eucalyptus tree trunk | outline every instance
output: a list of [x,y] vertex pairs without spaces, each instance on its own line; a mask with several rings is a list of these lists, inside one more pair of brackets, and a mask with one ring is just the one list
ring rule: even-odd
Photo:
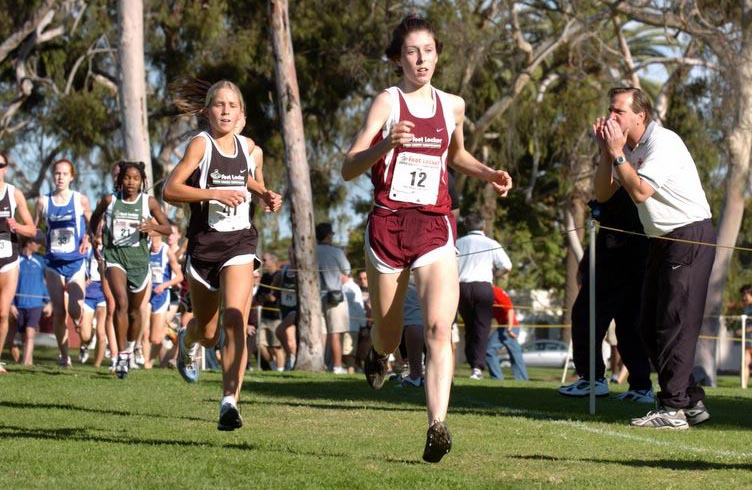
[[[744,213],[745,193],[749,187],[750,173],[750,159],[752,155],[752,85],[749,81],[752,76],[752,41],[749,37],[750,25],[746,24],[742,54],[738,59],[734,83],[735,87],[734,96],[735,103],[734,126],[727,139],[730,158],[725,184],[725,196],[722,211],[717,223],[717,244],[732,248],[736,243]],[[717,337],[719,331],[723,302],[723,292],[728,276],[728,270],[733,252],[730,248],[717,248],[713,269],[710,277],[706,303],[703,333],[705,337]],[[700,378],[707,377],[706,384],[716,386],[716,339],[701,338],[697,350],[696,363],[700,371]],[[746,17],[747,24],[752,12],[748,11]]]
[[[632,20],[668,29],[676,29],[705,44],[717,59],[722,75],[730,88],[723,95],[728,107],[733,107],[726,141],[729,154],[728,169],[725,180],[725,197],[721,215],[717,219],[717,244],[729,247],[735,245],[743,218],[745,189],[749,186],[750,174],[750,158],[752,154],[752,86],[749,82],[752,71],[752,0],[739,0],[738,5],[740,16],[732,13],[722,22],[710,23],[706,22],[705,9],[713,7],[698,1],[675,1],[666,2],[651,2],[638,6],[628,2],[615,2],[610,5],[613,10],[626,14]],[[720,324],[718,316],[722,313],[723,292],[727,279],[732,250],[725,248],[718,248],[709,282],[702,333],[708,338],[699,340],[696,358],[696,376],[705,384],[716,385],[716,339]],[[729,8],[728,12],[737,12]]]
[[147,181],[150,188],[153,183],[147,114],[145,80],[143,30],[143,0],[119,0],[117,5],[119,31],[118,46],[120,73],[119,89],[123,135],[124,156],[126,160],[144,162],[146,171]]
[[268,5],[270,27],[273,49],[280,122],[285,146],[285,156],[290,194],[294,253],[297,269],[298,316],[297,323],[299,336],[296,369],[315,371],[325,370],[322,341],[322,309],[320,297],[318,266],[315,250],[314,223],[310,176],[306,153],[301,106],[289,24],[287,0],[269,0]]

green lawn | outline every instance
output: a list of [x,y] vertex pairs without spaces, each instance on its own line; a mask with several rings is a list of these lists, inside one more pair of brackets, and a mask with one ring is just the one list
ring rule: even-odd
[[737,379],[722,378],[723,387],[708,390],[707,406],[713,416],[708,424],[685,431],[656,431],[628,428],[626,422],[630,416],[643,415],[647,406],[607,399],[598,400],[598,416],[588,415],[587,400],[565,399],[554,392],[560,372],[532,369],[533,382],[470,381],[465,370],[457,372],[448,422],[454,437],[453,451],[435,466],[421,462],[426,426],[423,391],[387,385],[377,393],[368,388],[362,376],[336,376],[325,374],[248,372],[240,406],[246,426],[230,433],[216,431],[221,384],[220,373],[204,372],[198,385],[186,385],[174,370],[134,371],[124,382],[89,366],[63,371],[44,358],[41,365],[31,370],[9,365],[10,374],[0,377],[0,489],[47,488],[340,488],[344,489],[497,488],[752,488],[752,394],[736,387]]

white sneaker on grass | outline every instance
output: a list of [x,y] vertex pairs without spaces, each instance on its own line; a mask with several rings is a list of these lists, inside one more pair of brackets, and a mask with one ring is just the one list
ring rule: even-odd
[[648,414],[642,417],[632,419],[629,426],[638,427],[660,429],[682,430],[690,428],[683,409],[673,409],[662,407],[655,410],[648,412]]
[[[580,377],[577,381],[571,384],[562,386],[558,389],[559,393],[565,396],[576,397],[585,397],[590,395],[590,381],[584,377]],[[595,397],[606,397],[609,393],[608,385],[605,378],[596,378],[594,385]]]
[[477,368],[473,368],[471,374],[469,378],[473,380],[480,380],[483,378],[483,374],[481,369]]
[[128,353],[124,352],[118,354],[117,359],[115,366],[115,374],[118,379],[125,379],[128,375],[129,370],[131,362],[132,355]]
[[185,345],[185,338],[187,331],[185,327],[178,332],[178,350],[177,367],[180,374],[186,382],[193,383],[197,382],[199,375],[199,371],[197,363],[198,351],[200,347],[198,343],[194,343],[189,347]]
[[703,401],[699,401],[692,407],[683,409],[688,423],[690,426],[694,426],[709,420],[710,415],[705,406]]
[[615,396],[614,398],[619,400],[626,401],[633,401],[639,403],[654,404],[655,400],[652,388],[645,390],[630,390]]
[[80,363],[85,365],[89,358],[89,349],[87,345],[83,343],[80,347]]

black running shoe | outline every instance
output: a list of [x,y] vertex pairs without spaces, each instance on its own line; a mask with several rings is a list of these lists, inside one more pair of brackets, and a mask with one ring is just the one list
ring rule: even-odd
[[376,390],[380,389],[384,383],[388,368],[387,362],[388,360],[388,355],[379,356],[372,346],[364,362],[364,369],[367,381],[370,386]]
[[441,421],[435,421],[429,428],[427,432],[426,443],[423,455],[423,458],[426,462],[435,463],[439,462],[451,449],[452,443],[451,434],[445,423]]
[[230,403],[224,403],[220,408],[220,415],[217,429],[223,431],[232,431],[241,428],[243,424],[238,408],[234,405]]
[[684,411],[687,421],[690,426],[694,426],[704,422],[710,419],[710,415],[705,406],[703,401],[699,400],[693,407],[689,408],[685,408]]

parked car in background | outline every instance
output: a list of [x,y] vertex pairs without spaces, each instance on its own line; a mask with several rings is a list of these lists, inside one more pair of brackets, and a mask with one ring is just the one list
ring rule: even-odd
[[[540,367],[563,368],[566,361],[568,350],[568,344],[557,340],[543,339],[533,340],[522,345],[523,358],[527,367]],[[505,348],[501,348],[501,367],[506,367],[510,366],[509,356]],[[573,367],[573,361],[570,360],[570,367]]]

